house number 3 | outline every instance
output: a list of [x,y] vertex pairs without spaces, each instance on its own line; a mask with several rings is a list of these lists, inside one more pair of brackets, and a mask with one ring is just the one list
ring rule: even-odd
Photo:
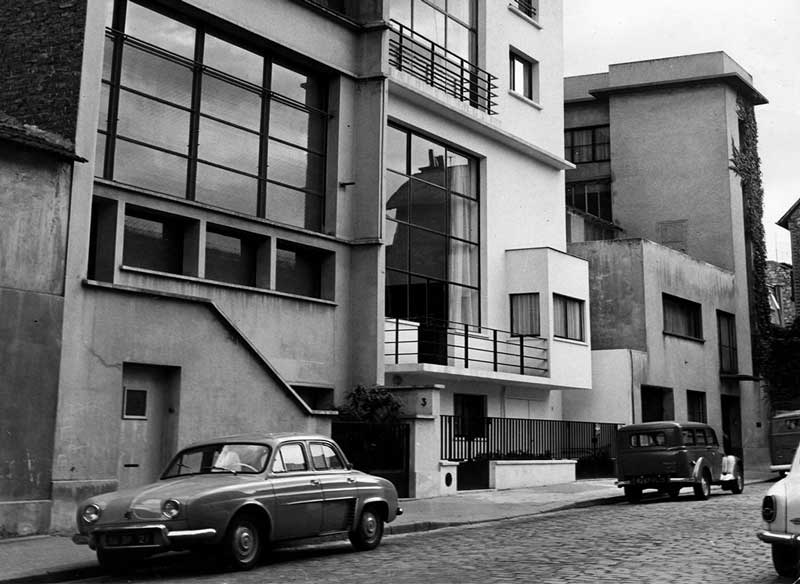
[[428,402],[427,398],[423,397],[422,397],[420,401],[421,407],[426,407]]

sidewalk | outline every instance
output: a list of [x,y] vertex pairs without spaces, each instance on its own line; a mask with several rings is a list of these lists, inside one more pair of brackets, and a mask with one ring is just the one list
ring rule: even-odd
[[[464,492],[454,496],[423,499],[407,499],[400,501],[405,513],[386,527],[386,535],[416,532],[447,527],[522,517],[571,508],[613,503],[623,501],[621,490],[614,486],[614,479],[591,479],[558,485],[499,491],[480,491]],[[20,538],[0,539],[0,583],[9,584],[58,582],[75,578],[95,577],[101,574],[94,552],[86,546],[73,544],[69,537],[44,535]],[[776,479],[776,474],[764,469],[751,469],[747,472],[746,485]]]

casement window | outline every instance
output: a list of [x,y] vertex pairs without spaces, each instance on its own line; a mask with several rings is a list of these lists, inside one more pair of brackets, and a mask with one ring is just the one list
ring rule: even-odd
[[577,164],[591,162],[606,161],[610,159],[610,131],[608,125],[569,129],[565,130],[565,159]]
[[664,326],[664,333],[699,340],[703,340],[701,308],[700,304],[681,298],[667,294],[662,294]]
[[522,96],[535,102],[539,102],[539,84],[538,80],[539,72],[539,65],[537,61],[522,56],[512,51],[509,58],[510,62],[510,90]]
[[476,325],[480,323],[479,223],[478,160],[453,148],[398,127],[390,126],[386,132],[386,183],[387,195],[386,218],[386,316],[411,319],[425,318]]
[[187,232],[187,223],[178,217],[160,214],[134,207],[128,207],[125,216],[123,252],[123,265],[176,274],[188,274],[189,270],[184,261],[184,243]]
[[584,301],[557,294],[553,294],[553,302],[554,336],[569,339],[581,341],[585,341],[584,324]]
[[566,183],[566,205],[571,208],[579,210],[599,218],[610,222],[613,220],[612,213],[612,205],[610,185],[609,181],[605,180],[599,181],[591,181]]
[[199,22],[129,0],[116,0],[111,28],[107,29],[102,84],[101,110],[99,119],[96,175],[105,179],[254,216],[262,217],[321,232],[323,220],[327,108],[327,84],[322,75],[280,59],[261,48],[247,46]]
[[540,306],[538,293],[527,293],[525,294],[510,294],[510,301],[511,323],[511,334],[515,336],[540,336]]
[[719,341],[720,373],[738,373],[738,360],[736,334],[735,315],[717,310],[717,317]]
[[276,280],[275,289],[282,292],[315,298],[331,298],[333,293],[325,287],[331,284],[329,276],[333,254],[329,252],[283,240],[278,240],[276,247]]
[[426,39],[470,63],[477,63],[477,0],[390,0],[390,18],[402,25],[409,28],[417,35],[421,35]]
[[[706,392],[687,390],[686,394],[687,404],[687,417],[689,421],[707,423]],[[706,437],[702,430],[696,430],[696,435],[698,442],[701,438],[706,441]]]

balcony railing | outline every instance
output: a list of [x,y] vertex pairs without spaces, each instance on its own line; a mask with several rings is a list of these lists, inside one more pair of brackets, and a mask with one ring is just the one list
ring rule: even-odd
[[385,325],[385,363],[393,364],[425,363],[534,376],[548,376],[548,349],[547,340],[543,338],[513,336],[510,332],[472,325],[425,318],[413,321],[387,317]]
[[496,77],[474,65],[469,61],[439,45],[408,27],[392,19],[390,33],[389,56],[390,65],[440,90],[453,97],[489,114],[495,114]]
[[521,12],[534,20],[538,20],[538,13],[536,3],[530,0],[513,0],[511,4],[517,7]]

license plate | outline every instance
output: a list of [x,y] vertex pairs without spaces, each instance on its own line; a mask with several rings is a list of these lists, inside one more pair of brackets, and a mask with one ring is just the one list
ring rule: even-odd
[[142,546],[153,545],[154,541],[153,532],[142,532],[140,533],[110,534],[105,535],[105,542],[106,546],[111,547]]
[[634,478],[634,484],[641,485],[660,483],[667,481],[664,477],[658,476],[640,476]]

